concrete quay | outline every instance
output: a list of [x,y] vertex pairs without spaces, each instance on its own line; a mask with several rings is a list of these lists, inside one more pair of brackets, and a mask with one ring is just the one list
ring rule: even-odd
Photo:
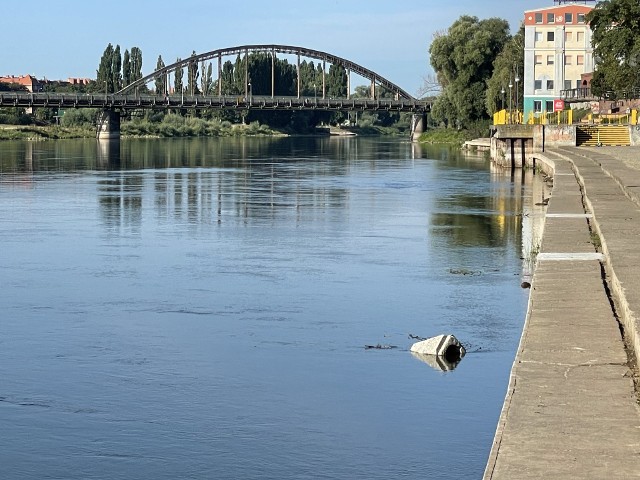
[[640,351],[640,147],[559,147],[534,155],[535,165],[553,175],[553,190],[548,202],[543,234],[533,278],[526,322],[511,373],[508,389],[484,477],[493,480],[564,478],[601,479],[640,478],[640,413],[634,381],[637,377],[635,361]]

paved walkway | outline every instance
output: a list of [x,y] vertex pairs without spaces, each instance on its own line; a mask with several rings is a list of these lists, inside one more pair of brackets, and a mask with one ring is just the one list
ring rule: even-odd
[[[626,147],[577,148],[567,147],[547,151],[542,156],[549,163],[555,164],[554,187],[548,206],[542,243],[533,279],[527,319],[512,372],[509,387],[484,478],[494,480],[570,478],[589,479],[617,479],[640,478],[640,413],[634,390],[633,376],[621,334],[622,327],[629,342],[639,353],[640,285],[640,148]],[[599,254],[593,244],[599,244]]]

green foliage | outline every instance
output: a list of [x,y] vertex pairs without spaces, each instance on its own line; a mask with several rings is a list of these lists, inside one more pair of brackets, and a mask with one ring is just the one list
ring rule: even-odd
[[636,0],[606,0],[598,3],[594,9],[586,16],[593,33],[592,40],[594,47],[595,70],[591,85],[592,91],[595,95],[613,98],[624,98],[634,89],[640,88],[640,3]]
[[[183,92],[183,67],[179,67],[175,69],[174,74],[174,93],[179,94]],[[180,62],[182,58],[178,57],[176,61],[176,62]]]
[[94,109],[66,109],[61,119],[61,125],[65,127],[95,127],[97,114],[98,110]]
[[136,47],[132,47],[130,55],[130,82],[133,82],[142,78],[142,52],[140,48]]
[[207,120],[195,117],[185,117],[175,114],[167,114],[159,122],[155,122],[139,118],[127,122],[123,122],[121,126],[121,133],[125,136],[183,137],[200,136],[226,136],[249,135],[272,135],[276,133],[267,126],[254,121],[249,125],[233,125],[227,121],[213,120]]
[[[160,76],[155,79],[155,94],[163,94],[167,93],[167,87],[166,82],[167,78],[165,74]],[[156,70],[159,70],[165,67],[165,64],[163,60],[161,55],[159,55],[156,65]]]
[[429,49],[431,63],[443,88],[442,93],[434,104],[433,116],[445,125],[462,127],[467,122],[488,117],[486,110],[486,84],[493,73],[494,61],[510,37],[508,21],[502,19],[494,18],[479,21],[477,17],[462,16],[451,25],[445,34],[437,35]]
[[458,145],[462,145],[465,140],[465,135],[463,132],[448,128],[440,128],[438,129],[429,129],[420,136],[419,141],[422,143],[453,144]]
[[28,125],[32,123],[32,119],[29,115],[25,114],[25,110],[22,108],[0,108],[0,124],[13,125]]
[[113,78],[112,71],[114,50],[112,44],[109,43],[104,52],[101,58],[97,72],[97,82],[102,91],[115,92],[114,87],[112,82]]
[[112,60],[112,65],[111,72],[112,80],[111,84],[114,92],[120,90],[122,87],[122,77],[121,73],[122,67],[122,59],[120,51],[120,46],[116,45],[113,53]]
[[187,93],[190,95],[196,95],[200,93],[198,86],[199,71],[197,62],[192,58],[196,56],[196,51],[193,51],[189,62],[187,66]]
[[131,68],[130,55],[128,50],[125,50],[123,58],[122,67],[122,76],[124,85],[129,85],[131,82]]
[[[509,104],[509,84],[513,85],[511,90],[512,100],[511,98],[512,106],[515,110],[523,103],[524,89],[523,77],[524,67],[524,26],[521,26],[519,30],[507,43],[494,62],[494,69],[491,78],[487,81],[486,100],[486,111],[490,115],[502,108],[504,103],[504,108],[508,108]],[[515,82],[516,74],[521,81]],[[505,93],[502,93],[503,88]]]
[[72,128],[57,126],[37,127],[39,126],[30,126],[28,127],[17,127],[9,129],[0,128],[0,140],[35,140],[58,139],[81,138],[90,138],[95,136],[95,127],[91,128],[73,127]]

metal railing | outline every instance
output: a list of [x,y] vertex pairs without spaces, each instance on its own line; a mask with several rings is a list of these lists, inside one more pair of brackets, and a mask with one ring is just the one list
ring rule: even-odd
[[534,125],[574,125],[636,125],[638,122],[638,110],[632,109],[628,113],[616,114],[599,114],[589,113],[577,119],[574,114],[574,110],[569,109],[555,112],[539,113],[529,112],[525,122],[523,121],[522,112],[516,111],[511,113],[507,110],[502,110],[494,113],[493,120],[493,125],[523,124]]
[[430,110],[430,104],[424,101],[407,99],[330,98],[308,97],[276,97],[251,95],[247,96],[229,95],[223,96],[163,95],[134,94],[129,95],[97,93],[91,94],[51,93],[32,93],[0,92],[0,107],[85,108],[129,109],[224,109],[307,110],[366,111],[389,111],[422,113]]

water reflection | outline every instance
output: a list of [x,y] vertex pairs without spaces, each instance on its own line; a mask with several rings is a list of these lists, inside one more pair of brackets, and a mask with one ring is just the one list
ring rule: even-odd
[[454,370],[457,367],[461,360],[459,356],[453,359],[444,356],[434,355],[427,355],[415,352],[410,352],[413,357],[424,363],[428,365],[432,368],[437,371],[445,372]]
[[[328,478],[396,478],[414,476],[453,478],[462,470],[468,477],[481,477],[493,436],[526,308],[526,293],[513,278],[521,269],[518,223],[535,219],[517,215],[525,208],[516,197],[529,194],[530,186],[504,172],[491,172],[485,159],[464,159],[453,149],[414,145],[394,139],[226,139],[121,140],[119,145],[84,141],[0,143],[0,218],[2,222],[0,260],[5,281],[0,296],[3,311],[0,356],[0,398],[47,405],[47,416],[0,401],[2,472],[28,472],[30,477],[97,478],[106,470],[114,478],[178,478],[187,470],[195,477],[236,478],[301,478],[322,472]],[[474,349],[452,374],[443,375],[413,360],[402,347],[364,355],[361,345],[373,337],[403,346],[409,331],[424,335],[450,330]],[[417,395],[407,395],[406,385],[414,385]],[[435,364],[443,372],[454,365]]]
[[103,139],[96,141],[97,148],[96,165],[100,170],[118,170],[121,168],[120,151],[121,150],[120,139]]

